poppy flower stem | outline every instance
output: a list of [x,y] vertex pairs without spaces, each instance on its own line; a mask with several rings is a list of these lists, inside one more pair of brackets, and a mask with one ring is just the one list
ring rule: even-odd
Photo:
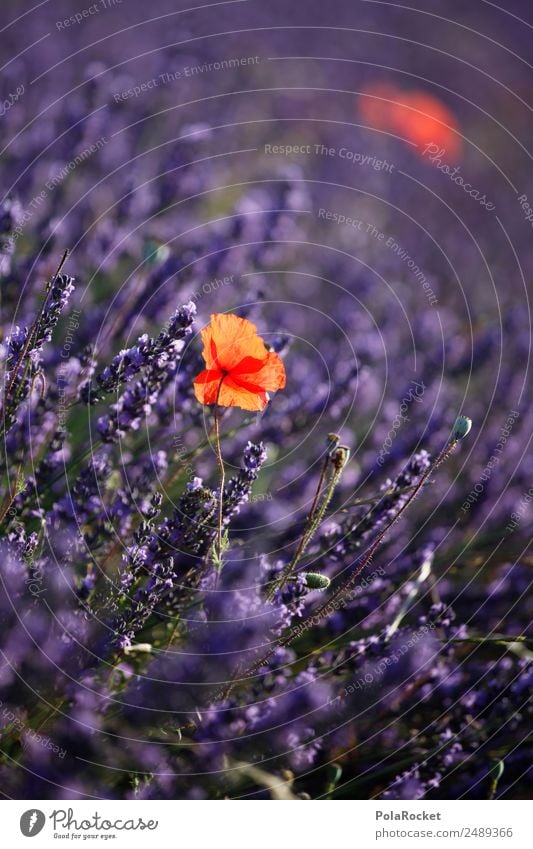
[[217,567],[217,573],[220,571],[222,563],[223,544],[222,539],[223,517],[223,499],[225,483],[225,468],[221,450],[220,437],[220,416],[218,403],[223,381],[226,375],[224,374],[219,383],[215,400],[214,419],[214,433],[216,453],[220,471],[220,489],[218,509],[217,549],[216,555]]

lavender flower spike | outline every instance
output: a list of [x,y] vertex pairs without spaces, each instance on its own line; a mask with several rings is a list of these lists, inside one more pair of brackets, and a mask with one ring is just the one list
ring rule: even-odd
[[116,404],[111,405],[111,413],[103,416],[98,420],[98,429],[104,443],[117,442],[128,432],[139,428],[141,423],[150,413],[158,398],[176,374],[186,339],[191,333],[196,307],[192,301],[177,309],[166,327],[146,350],[145,361],[142,368],[143,374],[136,382],[121,395]]

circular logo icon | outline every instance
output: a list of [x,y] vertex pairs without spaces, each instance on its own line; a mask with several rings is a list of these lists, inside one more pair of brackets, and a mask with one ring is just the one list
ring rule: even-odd
[[45,824],[46,818],[44,813],[37,809],[30,809],[23,813],[20,819],[20,829],[23,835],[27,837],[33,837],[40,833]]

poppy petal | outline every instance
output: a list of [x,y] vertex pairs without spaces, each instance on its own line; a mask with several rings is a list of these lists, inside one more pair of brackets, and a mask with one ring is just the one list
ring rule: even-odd
[[202,330],[202,337],[204,344],[203,356],[207,367],[194,381],[194,389],[197,400],[204,404],[216,404],[228,407],[236,406],[249,411],[262,411],[268,402],[268,392],[283,388],[287,382],[283,363],[277,354],[268,351],[263,341],[257,334],[256,327],[249,321],[232,314],[213,314],[209,325]]
[[255,389],[251,390],[242,386],[233,380],[231,376],[227,376],[223,381],[219,397],[219,404],[222,406],[231,407],[235,406],[248,411],[261,411],[266,407],[268,400],[267,392]]
[[278,355],[274,353],[268,353],[267,357],[256,367],[257,361],[250,362],[251,358],[245,358],[237,368],[233,370],[231,376],[238,385],[251,391],[262,392],[274,391],[284,388],[286,383],[286,375],[284,366],[282,361]]
[[257,330],[254,324],[246,319],[237,316],[233,314],[212,314],[210,324],[202,330],[202,339],[204,343],[203,356],[208,369],[218,368],[230,372],[245,358],[250,357],[260,360],[266,359],[268,352],[263,341],[257,334]]
[[213,338],[213,334],[211,325],[208,325],[202,329],[201,334],[204,345],[202,353],[206,366],[208,370],[216,369],[220,369],[217,359],[217,354],[215,344]]
[[213,404],[215,403],[218,390],[223,373],[216,369],[207,369],[200,373],[195,379],[193,384],[196,399],[202,404]]

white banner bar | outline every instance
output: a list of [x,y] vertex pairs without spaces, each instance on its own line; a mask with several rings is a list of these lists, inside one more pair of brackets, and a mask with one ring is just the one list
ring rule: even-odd
[[137,847],[155,846],[159,849],[175,848],[184,845],[214,846],[218,849],[238,849],[242,847],[257,849],[296,846],[314,849],[338,846],[359,849],[375,846],[379,849],[441,847],[473,849],[532,849],[531,824],[526,819],[531,802],[525,801],[475,801],[407,802],[341,801],[329,803],[302,800],[303,804],[279,804],[271,802],[269,808],[261,801],[238,801],[220,802],[208,812],[209,801],[179,801],[40,801],[4,801],[2,809],[2,845],[9,849],[13,847],[59,847],[68,841],[83,845]]

